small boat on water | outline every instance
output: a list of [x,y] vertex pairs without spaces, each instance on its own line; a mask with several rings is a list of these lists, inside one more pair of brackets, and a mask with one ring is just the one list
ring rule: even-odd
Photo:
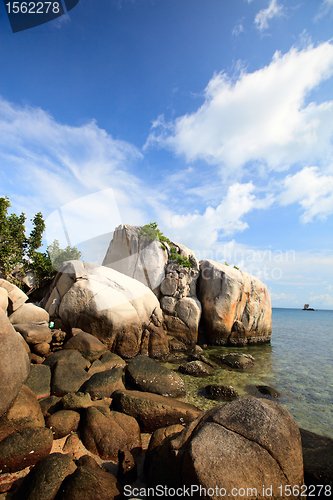
[[304,304],[304,306],[302,310],[313,311],[314,311],[314,309],[309,307],[309,304]]

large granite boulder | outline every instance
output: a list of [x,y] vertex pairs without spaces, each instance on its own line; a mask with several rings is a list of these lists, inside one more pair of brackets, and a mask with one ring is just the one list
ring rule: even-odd
[[[162,357],[168,353],[168,345],[166,336],[163,326],[163,316],[158,300],[152,291],[143,284],[113,269],[85,262],[75,261],[68,261],[62,265],[53,282],[49,295],[45,300],[45,308],[49,311],[53,320],[59,317],[66,328],[79,328],[97,338],[106,345],[108,349],[125,358],[131,358],[143,351],[147,351],[151,357]],[[59,301],[57,307],[53,306]]]
[[22,337],[13,327],[4,311],[0,308],[0,396],[0,415],[1,417],[15,399],[29,374],[30,366],[30,361],[24,345]]
[[[185,428],[181,434],[177,434],[168,438],[159,446],[148,470],[148,486],[165,485],[169,487],[179,487],[183,485],[190,488],[194,499],[200,499],[200,488],[206,490],[205,498],[217,500],[222,497],[233,499],[241,497],[246,499],[261,498],[299,498],[289,493],[287,485],[293,485],[296,491],[303,483],[303,464],[300,432],[295,421],[285,409],[276,403],[247,396],[222,406],[215,407]],[[263,493],[263,485],[270,486],[272,493]]]
[[28,300],[28,296],[21,290],[18,287],[6,280],[1,278],[0,281],[0,287],[7,291],[8,301],[8,314],[11,314],[24,304]]
[[165,275],[165,266],[168,260],[168,254],[166,250],[162,248],[160,241],[156,240],[151,240],[141,234],[140,235],[141,227],[137,226],[121,225],[116,228],[104,259],[102,265],[116,270],[141,282],[151,289],[159,297],[159,287]]
[[201,260],[200,265],[200,275],[198,283],[198,296],[202,306],[202,319],[207,342],[213,345],[242,345],[269,342],[272,329],[270,296],[265,285],[255,277],[234,268],[209,260]]

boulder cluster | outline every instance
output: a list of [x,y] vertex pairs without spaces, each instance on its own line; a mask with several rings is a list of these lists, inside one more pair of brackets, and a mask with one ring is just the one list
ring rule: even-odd
[[[266,399],[252,396],[240,397],[231,386],[206,386],[207,396],[228,401],[205,412],[183,400],[187,391],[181,374],[202,376],[214,373],[215,363],[207,359],[202,348],[197,345],[199,330],[207,327],[208,337],[214,344],[266,342],[271,330],[269,298],[266,287],[244,273],[207,261],[197,262],[193,253],[181,245],[173,244],[179,254],[192,262],[193,267],[186,267],[165,257],[159,242],[153,241],[153,248],[138,237],[139,229],[121,225],[115,233],[105,259],[119,269],[76,261],[65,262],[59,270],[48,292],[39,305],[27,302],[28,298],[19,288],[4,280],[0,280],[0,500],[106,500],[147,497],[167,498],[178,488],[190,488],[193,498],[220,499],[222,490],[229,499],[238,498],[237,490],[245,488],[242,498],[298,498],[304,480],[303,457],[306,464],[305,477],[319,482],[324,470],[329,480],[333,441],[302,430],[303,452],[300,431],[291,415],[269,397],[275,397],[266,386],[257,386],[257,394],[266,394]],[[244,370],[255,364],[252,356],[232,353],[217,360],[229,369]],[[179,349],[186,360],[177,373],[153,359],[167,359],[178,354]],[[314,467],[314,458],[329,457],[322,468]],[[158,265],[154,273],[154,261],[146,262],[155,252]],[[120,260],[122,246],[126,243],[125,263]],[[274,491],[266,496],[262,485],[269,485]],[[291,496],[287,485],[294,485]],[[210,269],[206,277],[203,269]]]

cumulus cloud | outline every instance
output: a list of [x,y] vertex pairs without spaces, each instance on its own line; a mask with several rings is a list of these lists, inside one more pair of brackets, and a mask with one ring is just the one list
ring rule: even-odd
[[303,223],[312,222],[316,217],[325,220],[327,216],[333,213],[333,176],[321,174],[318,167],[305,167],[300,171],[293,175],[288,175],[283,182],[284,191],[280,194],[280,201],[282,205],[288,205],[294,203],[299,203],[304,211],[300,218]]
[[332,77],[333,67],[333,45],[327,41],[316,47],[310,46],[300,51],[293,47],[287,54],[276,53],[269,65],[252,73],[241,72],[236,82],[224,73],[215,74],[205,89],[205,101],[196,112],[182,116],[171,122],[166,122],[160,117],[154,124],[145,146],[155,145],[168,148],[180,155],[184,155],[188,162],[199,160],[221,166],[221,171],[226,172],[238,171],[251,162],[264,165],[269,169],[282,170],[297,162],[314,161],[319,158],[331,161],[333,150],[332,144],[333,128],[333,101],[317,104],[313,102],[305,106],[305,100],[309,93],[324,80]]
[[269,25],[268,26],[268,21],[275,17],[279,17],[283,15],[283,6],[278,4],[277,0],[271,0],[269,5],[268,8],[260,10],[257,14],[255,18],[254,22],[257,28],[261,31],[268,29]]

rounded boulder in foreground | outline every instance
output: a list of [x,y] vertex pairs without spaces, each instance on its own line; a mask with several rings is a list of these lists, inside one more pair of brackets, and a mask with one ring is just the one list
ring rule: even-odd
[[[230,499],[239,498],[232,491],[242,491],[242,498],[246,499],[263,497],[263,485],[268,485],[272,487],[271,499],[287,498],[288,489],[283,487],[291,485],[300,487],[303,483],[303,463],[300,433],[297,424],[287,410],[274,402],[246,396],[234,402],[209,410],[194,430],[184,449],[182,464],[182,479],[186,485],[196,484],[211,490],[206,498],[217,499],[216,491],[225,488]],[[291,495],[289,499],[299,498]],[[255,487],[257,494],[253,494]]]

